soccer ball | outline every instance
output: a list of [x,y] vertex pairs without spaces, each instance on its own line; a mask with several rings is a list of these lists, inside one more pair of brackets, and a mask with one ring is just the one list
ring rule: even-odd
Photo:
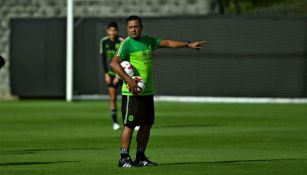
[[[127,61],[122,61],[120,65],[121,65],[125,72],[131,77],[134,75],[134,70],[132,65]],[[120,78],[117,74],[116,76]]]
[[[145,88],[145,83],[143,79],[139,76],[134,76],[130,78],[135,79],[139,82],[137,83],[138,87],[137,90],[139,91],[138,95],[142,94],[144,92]],[[129,92],[131,92],[129,87],[127,84],[127,90],[128,88]]]

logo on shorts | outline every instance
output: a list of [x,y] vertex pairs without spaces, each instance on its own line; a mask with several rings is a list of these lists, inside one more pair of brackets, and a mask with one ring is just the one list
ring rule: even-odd
[[128,121],[132,122],[134,120],[134,116],[133,115],[129,115],[128,120]]

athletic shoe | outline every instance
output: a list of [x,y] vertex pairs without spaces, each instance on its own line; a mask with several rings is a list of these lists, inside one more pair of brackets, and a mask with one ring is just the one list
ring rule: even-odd
[[135,166],[135,165],[131,158],[129,157],[125,158],[123,158],[119,160],[118,166],[122,168],[130,168]]
[[136,131],[138,131],[140,127],[141,126],[137,126],[133,129]]
[[153,162],[147,159],[149,158],[145,157],[142,159],[136,159],[134,162],[135,166],[141,167],[146,166],[157,166],[158,164]]
[[113,130],[119,130],[120,129],[120,125],[117,123],[113,123]]

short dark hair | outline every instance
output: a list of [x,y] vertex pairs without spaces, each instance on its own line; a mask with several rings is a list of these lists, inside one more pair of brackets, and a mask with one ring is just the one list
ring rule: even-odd
[[139,20],[139,21],[141,25],[142,26],[143,26],[142,21],[142,20],[139,16],[134,15],[130,16],[129,16],[126,20],[127,25],[129,21],[135,20]]
[[116,28],[117,30],[118,28],[118,26],[116,22],[112,21],[113,22],[110,22],[107,26],[108,29],[112,27]]
[[4,66],[5,62],[4,58],[0,55],[0,69]]

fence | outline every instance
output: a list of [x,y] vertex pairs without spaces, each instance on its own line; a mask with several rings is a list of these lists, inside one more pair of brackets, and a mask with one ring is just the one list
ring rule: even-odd
[[[156,95],[189,96],[266,97],[306,97],[306,59],[307,47],[306,18],[300,17],[279,17],[209,16],[208,17],[164,18],[144,18],[144,33],[166,39],[189,40],[200,40],[204,39],[209,41],[208,45],[200,51],[185,49],[176,50],[168,49],[160,49],[154,53],[154,72]],[[11,85],[12,93],[24,97],[65,97],[65,19],[56,19],[12,19],[11,24]],[[89,94],[106,94],[106,86],[103,81],[102,65],[98,54],[100,38],[104,35],[104,27],[110,20],[119,21],[121,34],[125,34],[125,24],[123,18],[111,19],[85,18],[76,22],[75,33],[74,95]]]

